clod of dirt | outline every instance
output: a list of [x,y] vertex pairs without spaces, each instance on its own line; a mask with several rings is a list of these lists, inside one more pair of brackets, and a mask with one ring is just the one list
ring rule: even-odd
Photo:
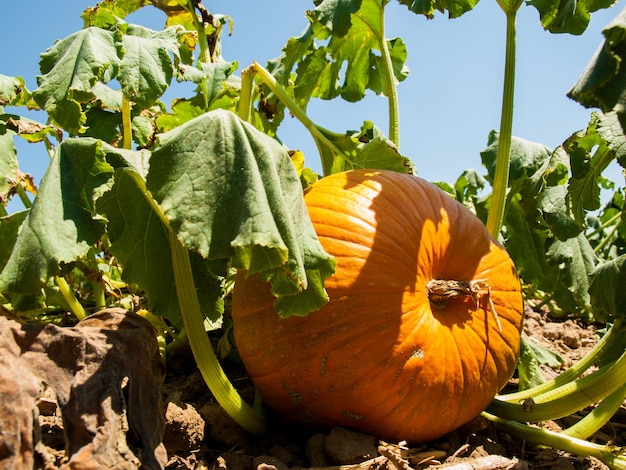
[[200,447],[204,438],[205,432],[205,422],[197,411],[191,405],[180,402],[169,402],[166,408],[165,419],[166,421],[163,442],[170,454],[181,452],[190,452],[197,451]]
[[[168,459],[162,439],[164,425],[159,387],[163,376],[163,368],[153,327],[145,319],[121,309],[107,309],[90,316],[71,329],[50,325],[21,324],[0,316],[0,460],[3,468],[109,468],[124,469],[129,468],[162,469]],[[53,390],[63,419],[63,426],[67,443],[63,461],[58,462],[42,443],[38,404],[46,387]]]
[[248,442],[248,438],[245,432],[227,413],[219,404],[212,402],[200,408],[199,413],[207,424],[206,433],[210,439],[227,447],[247,450],[249,446]]

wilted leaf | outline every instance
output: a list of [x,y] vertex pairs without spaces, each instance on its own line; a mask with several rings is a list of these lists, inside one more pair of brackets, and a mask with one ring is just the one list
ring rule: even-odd
[[103,28],[107,28],[117,23],[119,19],[123,19],[129,14],[134,12],[150,2],[147,0],[102,0],[93,7],[88,7],[81,16],[84,22],[85,27],[93,26]]
[[0,107],[10,105],[24,105],[28,98],[29,93],[25,86],[25,81],[20,77],[11,77],[0,74]]
[[253,273],[257,272],[272,282],[279,312],[284,315],[303,314],[318,308],[326,302],[322,281],[331,274],[334,263],[322,249],[308,217],[302,196],[302,187],[286,150],[273,139],[263,134],[228,111],[216,110],[205,114],[161,136],[160,146],[151,159],[147,185],[183,244],[213,263],[221,263],[225,271],[227,265]]
[[80,105],[94,98],[93,89],[97,81],[108,82],[117,72],[120,62],[118,56],[120,45],[114,33],[94,27],[90,27],[77,32],[58,42],[41,55],[40,68],[43,75],[38,77],[39,87],[33,91],[33,97],[37,104],[43,109],[63,128],[72,134],[82,131],[85,117]]

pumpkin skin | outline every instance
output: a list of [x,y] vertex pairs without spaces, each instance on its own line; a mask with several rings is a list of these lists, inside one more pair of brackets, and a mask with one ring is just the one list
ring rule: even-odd
[[[509,255],[489,234],[479,218],[435,186],[419,178],[390,171],[355,170],[324,177],[310,188],[304,198],[313,224],[323,248],[337,259],[336,273],[325,282],[330,303],[304,317],[279,318],[273,307],[274,299],[267,284],[258,277],[239,272],[233,293],[232,308],[235,342],[246,369],[267,405],[288,421],[311,428],[348,427],[391,441],[428,442],[452,431],[479,415],[513,374],[518,358],[523,306],[519,277]],[[433,280],[461,281],[456,291],[437,290],[428,300]],[[458,291],[463,285],[470,294]]]

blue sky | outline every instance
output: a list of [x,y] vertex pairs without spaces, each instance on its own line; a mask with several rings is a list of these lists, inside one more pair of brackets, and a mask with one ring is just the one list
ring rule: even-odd
[[[482,0],[473,11],[453,20],[441,15],[430,21],[411,13],[393,0],[386,9],[386,37],[401,37],[407,43],[410,75],[399,87],[400,105],[400,150],[417,164],[419,175],[427,179],[453,182],[465,168],[475,168],[482,172],[479,152],[485,148],[489,132],[499,127],[504,53],[505,18],[494,0]],[[586,127],[590,112],[566,97],[566,93],[576,81],[603,40],[601,30],[624,8],[626,0],[621,0],[613,8],[594,13],[589,29],[581,36],[549,34],[541,28],[537,11],[533,7],[523,6],[518,15],[518,43],[514,135],[555,148],[572,133]],[[37,0],[30,2],[10,2],[2,8],[5,20],[0,33],[0,74],[22,76],[31,90],[36,89],[39,55],[55,42],[82,27],[80,15],[85,7],[95,5],[95,0]],[[238,61],[241,70],[255,60],[264,65],[267,60],[277,56],[288,38],[300,33],[306,27],[305,10],[313,8],[313,2],[306,0],[229,0],[204,0],[210,12],[230,15],[234,25],[232,36],[223,38],[224,59]],[[362,102],[354,104],[336,100],[329,102],[315,100],[309,106],[309,115],[318,124],[338,132],[359,128],[363,120],[369,119],[386,132],[387,126],[387,104],[385,98],[369,94]],[[279,135],[288,147],[302,149],[310,166],[319,171],[316,149],[310,137],[298,122],[290,118]],[[49,160],[43,146],[20,144],[18,157],[23,170],[31,173],[39,180]],[[150,6],[130,16],[128,21],[161,30],[164,19],[163,14]],[[174,97],[190,95],[190,87],[173,89],[163,98],[167,105]],[[615,165],[607,175],[623,186],[623,178]],[[39,115],[33,118],[43,120],[45,116]]]

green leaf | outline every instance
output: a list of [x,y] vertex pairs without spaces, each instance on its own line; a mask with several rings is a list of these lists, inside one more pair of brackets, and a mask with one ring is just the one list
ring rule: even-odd
[[17,151],[13,139],[15,132],[6,128],[6,124],[0,119],[0,204],[5,204],[9,197],[9,192],[13,186],[18,180],[18,175],[19,167],[17,157]]
[[[409,159],[401,155],[393,143],[370,121],[365,121],[359,131],[349,131],[344,134],[334,133],[318,126],[318,131],[333,145],[329,147],[326,143],[318,142],[318,146],[320,150],[323,167],[332,169],[328,174],[355,169],[386,169],[406,173],[413,172],[413,164]],[[320,140],[315,135],[314,140]]]
[[94,98],[93,88],[98,81],[107,82],[116,75],[120,62],[118,56],[120,45],[114,33],[93,27],[75,33],[57,43],[41,55],[40,68],[43,75],[38,77],[38,88],[33,91],[33,99],[43,109],[63,128],[71,133],[77,133],[81,131],[85,122],[85,116],[81,108],[81,103],[86,103]]
[[0,74],[0,113],[1,111],[1,107],[9,105],[18,106],[25,105],[28,99],[29,93],[25,86],[25,81],[20,77],[11,77]]
[[[148,295],[148,300],[152,313],[165,317],[178,326],[182,325],[181,314],[175,287],[172,259],[168,236],[168,227],[160,218],[156,204],[147,190],[143,178],[132,168],[122,168],[116,171],[114,186],[98,200],[97,209],[107,217],[107,234],[111,243],[110,250],[123,264],[122,278],[125,282],[138,284]],[[220,282],[197,253],[191,253],[192,263],[196,285],[202,287],[198,292],[198,298],[204,312],[217,327],[220,319],[214,315],[221,313],[223,309],[222,303],[215,304],[216,298],[220,298],[221,286]]]
[[626,318],[626,291],[624,287],[626,284],[626,255],[622,255],[617,259],[606,261],[599,265],[591,275],[591,283],[589,291],[595,319],[602,322],[606,322]]
[[232,75],[238,68],[237,62],[219,62],[215,63],[199,63],[196,67],[180,65],[178,81],[189,81],[199,84],[200,97],[203,103],[202,108],[206,110],[216,109],[220,108],[233,110],[235,109],[241,82],[240,78]]
[[277,306],[281,315],[305,314],[320,307],[327,301],[322,282],[334,270],[334,262],[321,248],[304,206],[300,181],[286,150],[273,139],[260,132],[228,111],[216,109],[160,136],[160,147],[153,155],[147,180],[148,187],[183,244],[216,265],[228,266],[260,274],[272,283],[274,294],[278,297]]
[[542,364],[554,369],[559,368],[565,363],[565,359],[556,353],[540,345],[527,340],[526,337],[522,336],[520,346],[520,356],[517,370],[519,378],[519,389],[522,390],[528,389],[541,384],[545,381],[541,369]]
[[528,4],[533,6],[539,11],[541,23],[543,27],[553,33],[569,33],[577,35],[581,34],[587,29],[590,19],[591,13],[600,9],[611,7],[615,2],[613,0],[528,0]]
[[204,112],[203,108],[195,105],[190,100],[178,99],[172,103],[172,114],[163,114],[157,117],[156,122],[160,133],[161,132],[165,132],[175,128],[203,114]]
[[151,106],[165,91],[169,87],[173,74],[173,56],[178,56],[178,37],[182,30],[177,27],[171,27],[161,31],[156,31],[136,25],[128,25],[123,34],[122,41],[124,52],[119,71],[118,79],[122,86],[122,92],[131,101],[143,108]]
[[433,18],[436,11],[443,13],[448,10],[449,18],[456,18],[473,9],[479,1],[477,0],[398,0],[400,4],[406,5],[413,13],[424,15],[429,18]]
[[592,59],[572,89],[568,92],[568,96],[588,108],[597,107],[604,112],[616,111],[623,129],[626,129],[626,69],[624,65],[626,58],[626,8],[603,30],[605,39],[601,47]]
[[[380,94],[389,89],[389,85],[381,80],[385,75],[381,55],[381,47],[389,47],[395,79],[399,81],[405,80],[409,69],[405,66],[406,48],[401,39],[387,40],[384,36],[382,21],[387,0],[326,0],[321,2],[314,11],[309,11],[307,15],[311,24],[301,35],[288,41],[281,56],[269,62],[268,67],[279,83],[286,89],[293,89],[293,96],[298,106],[305,110],[311,97],[330,99],[340,96],[350,102],[358,101],[364,97],[368,89]],[[295,77],[290,76],[295,67]]]
[[576,237],[565,241],[553,240],[547,245],[547,261],[559,271],[559,280],[554,291],[554,296],[560,307],[571,312],[583,312],[589,308],[590,304],[589,290],[590,275],[595,268],[598,260],[589,242],[583,232]]
[[65,140],[58,148],[41,182],[39,192],[25,221],[6,265],[0,274],[0,292],[10,292],[26,294],[38,293],[49,277],[57,273],[61,264],[67,264],[86,254],[89,249],[102,235],[104,228],[103,222],[95,210],[95,201],[111,183],[113,168],[106,161],[107,152],[115,151],[110,147],[105,147],[98,141],[87,138]]
[[4,268],[10,256],[18,236],[20,227],[28,215],[29,210],[18,212],[5,217],[0,218],[0,271]]
[[611,162],[616,159],[623,162],[626,158],[626,139],[615,113],[604,115],[597,113],[593,113],[591,121],[586,130],[574,134],[563,145],[570,158],[572,175],[569,182],[568,199],[575,220],[581,227],[586,225],[586,215],[588,211],[594,211],[600,208],[601,204],[600,196],[603,182],[601,175]]
[[96,6],[87,8],[81,16],[84,22],[85,27],[96,26],[105,29],[114,25],[121,19],[141,8],[148,3],[148,0],[101,0]]

